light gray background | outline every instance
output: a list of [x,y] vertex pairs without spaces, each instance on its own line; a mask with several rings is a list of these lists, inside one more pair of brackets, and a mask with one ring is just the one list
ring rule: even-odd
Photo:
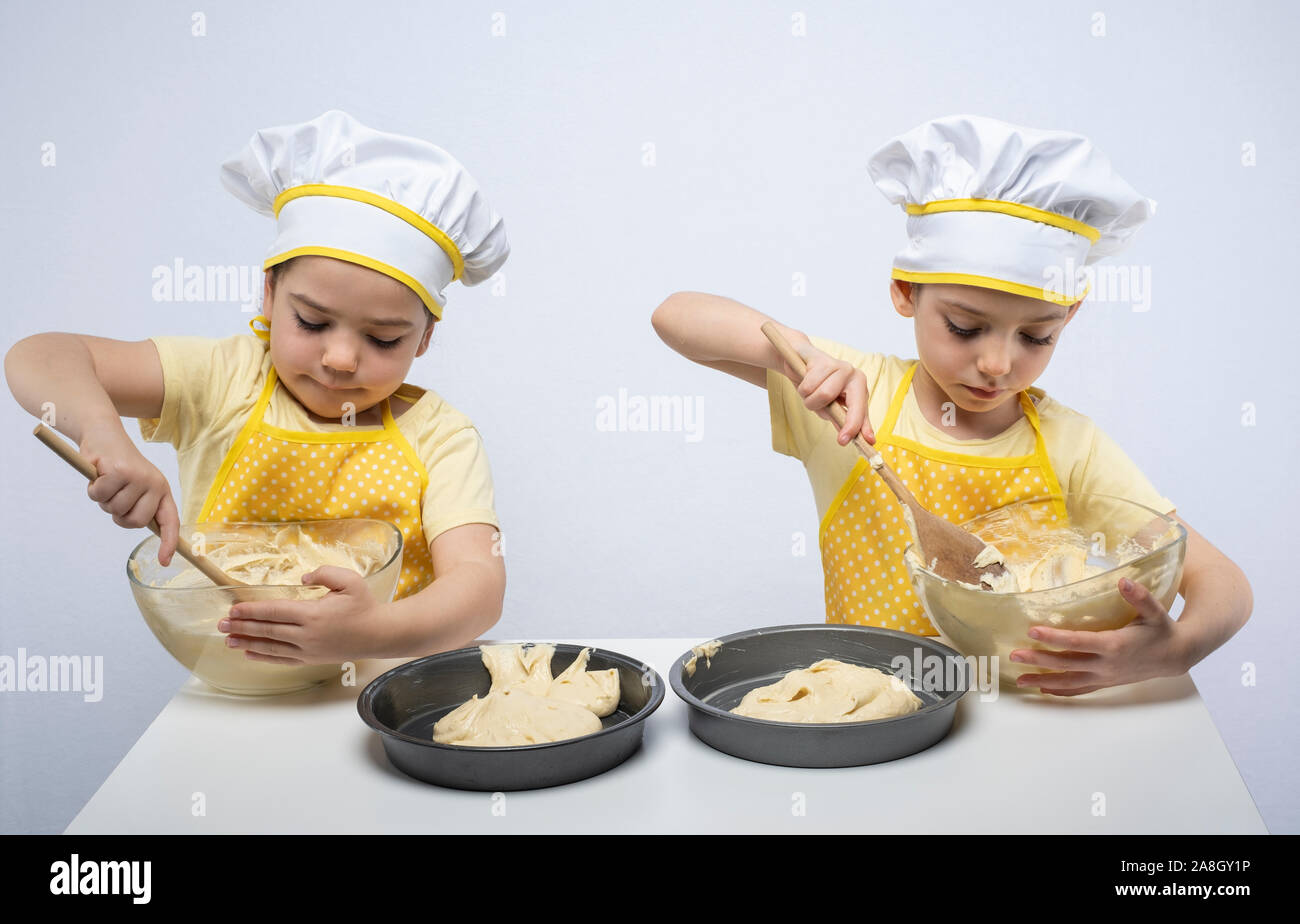
[[[1152,267],[1152,308],[1085,303],[1039,384],[1113,435],[1186,519],[1247,571],[1256,599],[1247,627],[1191,672],[1271,831],[1300,832],[1300,805],[1289,782],[1298,714],[1288,663],[1296,638],[1289,543],[1296,512],[1296,314],[1285,276],[1295,264],[1295,70],[1287,44],[1298,26],[1295,8],[1279,4],[1140,3],[680,3],[237,3],[205,2],[206,36],[194,36],[189,5],[8,3],[0,10],[4,276],[3,349],[32,332],[63,330],[134,340],[157,334],[228,335],[248,330],[239,302],[167,303],[152,299],[152,269],[162,264],[259,265],[273,227],[222,189],[216,168],[257,129],[343,108],[371,126],[433,139],[469,166],[506,222],[513,248],[503,296],[453,285],[444,323],[408,378],[438,391],[476,421],[488,444],[507,541],[509,593],[495,637],[713,636],[757,625],[822,619],[815,508],[802,466],[771,451],[765,392],[682,359],[654,336],[648,316],[668,293],[688,288],[727,294],[808,331],[877,351],[914,356],[913,331],[887,303],[887,268],[903,241],[904,216],[875,191],[864,168],[869,153],[892,136],[934,116],[966,111],[1087,134],[1160,209],[1117,263]],[[125,557],[147,533],[123,531],[85,497],[85,483],[29,435],[35,420],[12,401],[0,402],[5,522],[0,654],[103,655],[105,698],[90,704],[74,693],[0,694],[0,831],[60,832],[185,679],[138,618],[124,575]],[[702,397],[703,435],[598,431],[597,399],[628,394]],[[142,443],[143,451],[179,486],[171,447]],[[40,165],[44,143],[56,144],[57,167]],[[791,295],[793,273],[806,274],[807,296]],[[807,37],[791,35],[795,13],[806,14]],[[1242,166],[1244,143],[1255,144],[1258,166]],[[809,554],[791,554],[797,532],[808,536]],[[506,35],[492,36],[493,13],[504,13]],[[1242,426],[1244,403],[1256,406],[1256,426]]]

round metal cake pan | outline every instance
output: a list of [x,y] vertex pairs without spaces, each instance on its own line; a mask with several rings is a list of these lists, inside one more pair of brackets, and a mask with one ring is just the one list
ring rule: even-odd
[[[504,747],[474,747],[440,744],[431,740],[434,723],[475,695],[487,694],[492,680],[477,646],[423,657],[388,671],[367,685],[358,698],[358,712],[364,722],[379,733],[387,756],[395,767],[416,779],[451,788],[485,791],[509,791],[551,787],[591,777],[621,764],[642,745],[645,721],[664,700],[664,685],[659,675],[643,662],[619,653],[592,648],[587,670],[617,669],[620,682],[620,700],[616,711],[602,718],[602,730],[585,736],[550,743]],[[584,646],[557,643],[550,667],[556,676],[575,659]]]
[[[822,768],[859,766],[893,760],[918,752],[941,740],[951,729],[958,703],[969,687],[970,667],[960,654],[935,639],[894,630],[856,625],[801,624],[760,628],[719,638],[722,647],[710,658],[698,657],[694,674],[687,676],[684,666],[693,653],[685,652],[672,666],[669,680],[675,692],[689,707],[689,728],[697,738],[718,750],[751,761],[793,767]],[[922,709],[905,716],[857,722],[813,724],[768,721],[735,715],[730,712],[750,689],[776,682],[789,671],[805,668],[826,657],[899,675],[923,702]],[[943,659],[942,680],[928,688],[941,672],[923,673],[934,657]],[[908,659],[908,677],[891,665],[898,656]]]

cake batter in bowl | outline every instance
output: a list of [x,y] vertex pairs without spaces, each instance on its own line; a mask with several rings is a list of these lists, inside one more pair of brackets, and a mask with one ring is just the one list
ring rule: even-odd
[[177,554],[165,568],[157,560],[160,538],[151,535],[134,549],[127,562],[127,576],[138,607],[147,625],[167,651],[193,674],[220,691],[245,695],[263,695],[296,692],[340,676],[340,664],[286,665],[247,659],[243,650],[228,647],[216,624],[241,600],[313,600],[330,593],[326,586],[301,584],[301,575],[326,565],[350,568],[363,576],[374,598],[384,603],[392,600],[401,568],[403,535],[393,524],[377,519],[352,518],[281,523],[220,523],[182,524],[180,533],[231,577],[254,587],[218,587]]
[[1137,614],[1118,591],[1121,577],[1144,586],[1166,610],[1172,603],[1182,578],[1187,530],[1171,516],[1122,498],[1093,494],[1067,494],[1064,499],[1038,498],[1008,505],[961,524],[1004,555],[1010,578],[998,589],[945,580],[929,569],[910,544],[905,551],[905,562],[918,600],[945,640],[965,656],[996,657],[1001,684],[1022,691],[1015,683],[1022,674],[1040,672],[1037,666],[1013,663],[1008,656],[1014,649],[1053,649],[1028,637],[1028,629],[1035,624],[1073,630],[1109,630],[1126,626]]

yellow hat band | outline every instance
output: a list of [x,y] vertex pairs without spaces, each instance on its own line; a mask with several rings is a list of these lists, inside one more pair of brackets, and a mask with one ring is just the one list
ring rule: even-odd
[[422,216],[397,202],[364,189],[330,184],[304,184],[284,190],[273,201],[273,212],[278,219],[282,206],[291,200],[306,196],[327,196],[350,199],[368,204],[384,210],[408,223],[435,242],[451,261],[453,268],[453,280],[460,279],[464,272],[464,257],[449,236]]
[[943,212],[966,211],[990,211],[1047,224],[1073,232],[1087,238],[1090,242],[1096,243],[1102,234],[1098,229],[1077,220],[1038,208],[1020,203],[994,199],[965,198],[959,199],[936,200],[923,205],[909,204],[905,208],[909,215],[923,215]]
[[300,247],[279,254],[264,261],[263,269],[268,270],[273,266],[290,260],[296,257],[309,255],[322,256],[353,263],[382,273],[404,284],[415,292],[427,309],[438,320],[442,320],[442,307],[433,297],[426,287],[410,275],[386,263],[352,251],[329,247]]
[[1082,293],[1072,296],[1007,280],[973,274],[912,272],[894,268],[891,274],[891,278],[918,283],[967,285],[991,289],[1051,302],[1059,305],[1070,306],[1086,297],[1090,287],[1085,287]]

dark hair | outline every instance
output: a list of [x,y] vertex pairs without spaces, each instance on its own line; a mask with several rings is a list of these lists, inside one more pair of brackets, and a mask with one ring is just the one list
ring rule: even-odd
[[[283,271],[293,264],[297,257],[273,265],[269,270],[271,287],[273,291],[278,284]],[[426,309],[426,332],[435,320],[433,314]]]

